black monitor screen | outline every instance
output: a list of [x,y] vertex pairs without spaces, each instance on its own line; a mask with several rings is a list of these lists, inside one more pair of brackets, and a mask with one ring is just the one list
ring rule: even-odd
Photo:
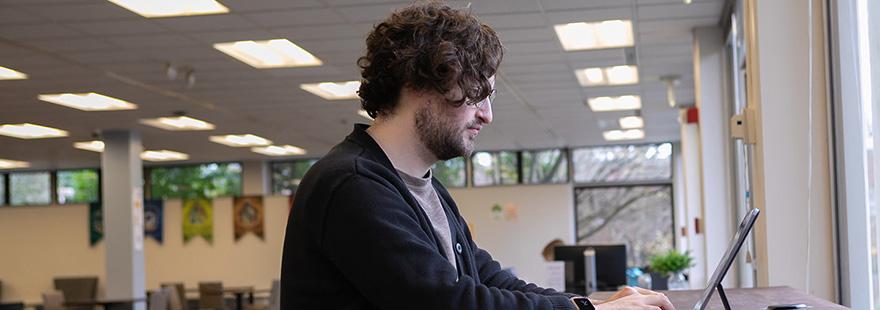
[[[591,248],[595,251],[597,285],[597,289],[601,291],[616,291],[618,287],[626,284],[626,278],[627,256],[626,245],[620,244],[618,245],[588,245],[558,246],[554,248],[555,260],[566,262],[566,292],[577,294],[584,294],[586,290],[586,284],[584,270],[584,258],[583,253],[586,249]],[[568,270],[569,266],[573,266],[573,273]]]

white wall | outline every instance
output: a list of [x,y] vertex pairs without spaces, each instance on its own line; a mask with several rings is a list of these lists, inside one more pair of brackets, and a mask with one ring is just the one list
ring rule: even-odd
[[[514,267],[519,278],[541,285],[545,285],[544,260],[541,251],[548,242],[557,238],[573,245],[575,235],[573,191],[571,184],[557,185],[506,186],[498,187],[451,189],[450,193],[458,205],[461,213],[470,226],[476,242],[478,246],[488,251],[505,267]],[[505,206],[513,204],[518,206],[518,218],[510,221],[494,219],[491,210],[495,203]]]
[[[214,200],[214,243],[210,245],[198,236],[184,246],[182,234],[181,203],[178,199],[165,200],[164,217],[164,244],[160,245],[151,238],[145,238],[146,288],[151,289],[157,288],[161,282],[185,282],[187,287],[196,287],[199,281],[220,281],[229,286],[254,286],[259,289],[270,287],[272,280],[279,277],[283,239],[288,212],[288,198],[284,196],[270,196],[264,198],[265,214],[265,241],[251,234],[242,237],[238,242],[233,241],[232,198],[219,198]],[[0,243],[4,249],[0,259],[0,278],[3,282],[3,301],[39,302],[41,293],[52,289],[52,278],[58,276],[99,276],[99,297],[103,293],[105,281],[105,254],[103,241],[93,248],[88,246],[88,205],[66,205],[47,207],[14,207],[0,208]]]

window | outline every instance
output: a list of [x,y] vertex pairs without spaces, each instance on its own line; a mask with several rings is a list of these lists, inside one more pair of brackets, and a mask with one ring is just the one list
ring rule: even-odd
[[572,155],[574,164],[574,181],[578,183],[611,182],[631,181],[664,180],[671,179],[671,164],[672,146],[669,142],[661,144],[638,145],[583,148],[574,150]]
[[457,157],[452,159],[436,163],[432,169],[433,176],[439,180],[446,187],[466,187],[466,160],[462,157]]
[[6,185],[5,178],[6,178],[5,174],[0,174],[0,206],[5,205],[6,203],[6,196],[5,189]]
[[242,182],[241,173],[242,169],[240,163],[211,163],[193,166],[163,167],[151,168],[149,173],[150,177],[151,198],[189,198],[204,197],[209,198],[240,195]]
[[519,175],[519,162],[517,152],[503,151],[501,152],[476,152],[472,157],[473,177],[473,186],[479,186],[504,185],[517,184]]
[[568,183],[568,167],[566,153],[560,149],[555,150],[535,151],[524,151],[521,153],[523,162],[522,167],[523,183],[528,184],[561,183]]
[[674,248],[674,233],[671,190],[671,185],[654,186],[579,187],[575,189],[577,240],[578,244],[627,244],[627,266],[645,266],[649,264],[649,258]]
[[81,170],[57,171],[57,199],[59,204],[84,203],[94,202],[100,200],[99,194],[100,192],[98,179],[99,177],[97,170],[91,169],[85,169]]
[[10,187],[9,192],[11,205],[49,205],[51,202],[51,185],[49,172],[28,172],[24,173],[9,173],[10,183]]
[[272,192],[275,194],[280,194],[288,196],[294,193],[306,173],[317,160],[318,159],[309,159],[307,160],[297,160],[289,162],[282,162],[272,163],[271,167],[272,179]]

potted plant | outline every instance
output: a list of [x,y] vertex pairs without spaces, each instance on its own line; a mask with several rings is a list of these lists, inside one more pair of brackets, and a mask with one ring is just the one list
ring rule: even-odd
[[683,271],[693,266],[693,257],[688,253],[690,252],[681,253],[673,249],[665,254],[655,256],[651,258],[650,264],[651,270],[668,277],[668,290],[678,290],[689,289],[689,284],[687,279],[684,275]]

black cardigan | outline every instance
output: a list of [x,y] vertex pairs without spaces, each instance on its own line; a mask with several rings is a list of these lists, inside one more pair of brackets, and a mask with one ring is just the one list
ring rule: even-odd
[[446,189],[434,178],[433,183],[441,199],[449,221],[458,268],[453,267],[446,258],[427,216],[415,200],[383,151],[366,131],[367,125],[358,124],[352,133],[312,167],[299,185],[287,226],[281,272],[281,309],[575,309],[567,294],[526,283],[501,268],[488,252],[476,246],[465,222]]

